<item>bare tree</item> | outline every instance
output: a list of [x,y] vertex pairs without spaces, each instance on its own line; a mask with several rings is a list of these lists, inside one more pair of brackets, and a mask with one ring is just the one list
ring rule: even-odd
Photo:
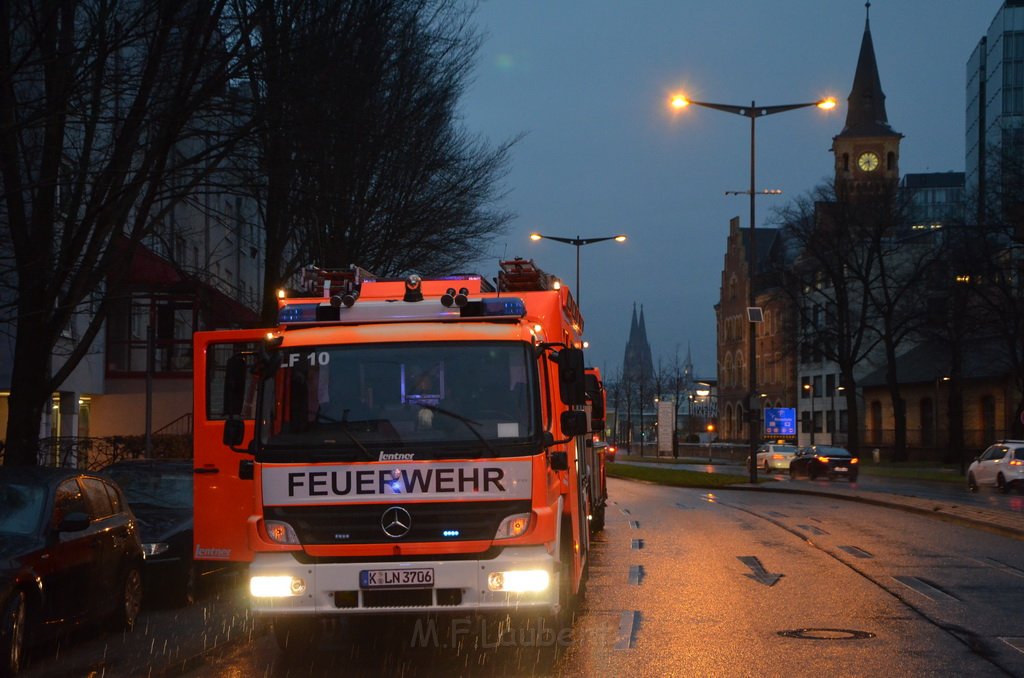
[[850,448],[857,449],[860,445],[856,394],[856,367],[876,346],[878,339],[869,326],[870,301],[862,281],[870,280],[875,270],[874,251],[860,246],[849,204],[838,199],[834,186],[824,184],[779,212],[787,244],[792,250],[786,260],[794,263],[780,271],[787,291],[799,316],[801,359],[818,356],[836,363],[847,400]]
[[2,272],[4,320],[15,329],[5,464],[33,464],[43,409],[89,349],[102,326],[112,294],[125,274],[134,247],[153,229],[174,193],[166,178],[175,174],[181,191],[197,184],[231,149],[236,138],[225,125],[226,89],[238,60],[234,49],[242,43],[239,26],[226,30],[224,3],[214,0],[191,0],[187,2],[141,2],[110,0],[21,1],[0,3],[0,246]]
[[920,304],[942,252],[942,240],[933,233],[914,230],[908,194],[900,193],[895,185],[867,194],[850,195],[842,185],[817,188],[813,202],[806,200],[785,216],[786,234],[798,252],[789,288],[794,295],[799,295],[804,355],[818,355],[837,363],[847,399],[851,448],[859,445],[855,384],[857,363],[878,352],[884,365],[894,424],[894,455],[897,460],[906,458],[906,410],[900,384],[898,358],[919,336],[928,319],[926,305]]
[[482,255],[490,239],[502,231],[510,215],[493,208],[499,180],[504,176],[511,141],[493,148],[466,132],[459,124],[456,107],[472,68],[480,40],[468,24],[470,14],[458,0],[349,0],[329,4],[296,0],[239,0],[239,12],[251,15],[259,25],[260,58],[253,61],[248,83],[261,120],[258,153],[265,184],[261,189],[266,208],[267,250],[264,316],[272,319],[277,307],[272,292],[307,262],[336,269],[354,263],[384,276],[413,271],[430,274],[456,270]]
[[[1024,436],[1024,285],[1024,163],[1020,146],[1012,146],[992,148],[989,154],[991,161],[990,173],[995,180],[989,182],[985,202],[987,208],[981,223],[966,225],[953,251],[958,266],[944,282],[953,289],[952,301],[971,307],[972,313],[962,318],[973,321],[967,336],[983,336],[996,338],[1002,348],[991,359],[999,362],[1014,385],[1016,402],[1012,403],[1013,415],[1008,417],[1011,435],[1016,438]],[[959,322],[954,307],[950,313]]]

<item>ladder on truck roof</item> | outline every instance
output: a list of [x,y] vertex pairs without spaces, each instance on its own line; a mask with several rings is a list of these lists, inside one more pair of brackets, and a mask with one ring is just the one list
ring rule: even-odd
[[300,284],[303,292],[313,295],[329,298],[333,293],[351,291],[358,288],[363,282],[378,280],[378,276],[354,264],[347,269],[324,269],[310,265],[301,270]]
[[560,283],[558,278],[545,272],[536,266],[533,260],[526,260],[519,257],[512,260],[501,261],[498,282],[499,292],[541,291],[557,288],[555,283]]

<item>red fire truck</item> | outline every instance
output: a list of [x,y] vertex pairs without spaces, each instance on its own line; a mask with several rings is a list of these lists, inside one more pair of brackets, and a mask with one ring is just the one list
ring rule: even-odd
[[264,330],[203,332],[195,334],[195,559],[247,563],[253,611],[270,619],[280,645],[289,652],[302,651],[324,619],[370,615],[461,613],[534,615],[556,625],[565,624],[584,588],[589,545],[587,481],[595,471],[589,449],[581,316],[569,289],[527,260],[502,261],[496,288],[477,274],[433,278],[379,279],[360,269],[312,274],[315,291],[298,296],[280,293],[278,326]]

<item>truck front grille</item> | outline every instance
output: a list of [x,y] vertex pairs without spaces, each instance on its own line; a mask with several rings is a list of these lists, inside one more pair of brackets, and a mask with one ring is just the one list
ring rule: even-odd
[[[279,520],[291,524],[302,544],[367,544],[388,543],[492,540],[499,524],[507,515],[530,512],[530,502],[526,500],[509,501],[459,502],[317,506],[265,507],[265,517],[269,520]],[[408,512],[408,532],[401,536],[390,536],[385,532],[382,520],[386,511],[397,506]]]

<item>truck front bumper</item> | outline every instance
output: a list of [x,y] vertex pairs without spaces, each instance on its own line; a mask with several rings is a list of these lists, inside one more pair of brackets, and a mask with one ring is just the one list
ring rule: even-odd
[[[290,553],[258,553],[249,567],[252,610],[260,615],[327,615],[498,612],[553,613],[558,611],[559,563],[543,546],[506,547],[497,558],[482,560],[420,560],[405,562],[301,563]],[[497,583],[519,581],[524,578],[531,582],[524,591],[496,590]],[[268,593],[259,585],[276,581],[279,585],[274,595],[256,595]],[[415,582],[427,577],[432,581],[429,585]],[[540,589],[537,583],[545,580],[548,584]]]

